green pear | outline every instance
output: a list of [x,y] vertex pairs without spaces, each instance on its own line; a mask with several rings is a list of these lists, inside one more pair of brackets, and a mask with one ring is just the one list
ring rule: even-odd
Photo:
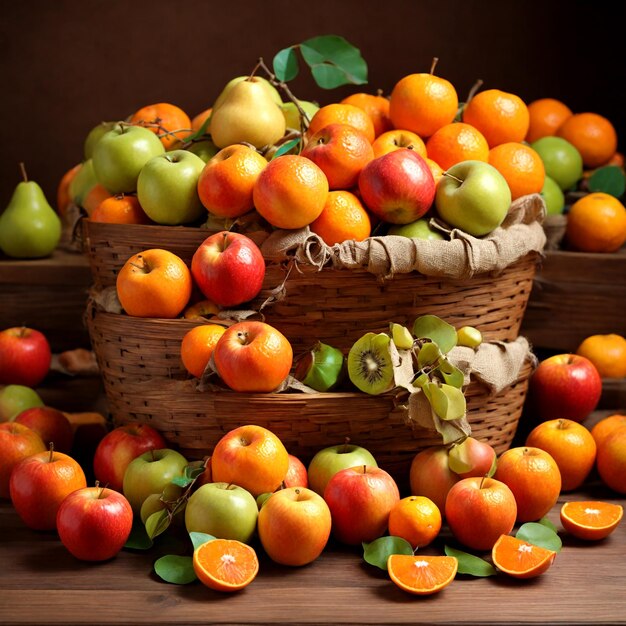
[[92,128],[86,137],[84,144],[84,154],[85,160],[91,159],[95,145],[104,134],[115,127],[120,122],[102,122],[93,128]]
[[48,202],[40,186],[35,181],[28,181],[22,164],[21,164],[24,180],[17,185],[9,204],[0,217],[0,248],[8,256],[15,258],[38,258],[47,256],[55,249],[59,242],[61,234],[61,223],[60,218]]
[[[250,78],[247,76],[238,76],[238,77],[231,79],[225,86],[213,104],[213,109],[214,111],[221,105],[232,88],[237,84]],[[281,106],[282,102],[281,97],[277,89],[266,79],[262,77],[253,77],[258,81],[266,88],[269,94],[277,105]]]
[[240,81],[231,88],[224,100],[216,110],[214,109],[211,120],[211,134],[214,144],[221,148],[237,143],[246,142],[258,148],[273,144],[283,136],[286,128],[284,116],[281,109],[271,97],[267,89],[258,77],[253,77],[247,80]]

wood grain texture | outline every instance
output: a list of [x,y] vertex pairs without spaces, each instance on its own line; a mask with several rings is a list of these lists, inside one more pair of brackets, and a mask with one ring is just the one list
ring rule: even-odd
[[[0,504],[0,553],[3,566],[0,570],[0,624],[44,624],[249,624],[264,623],[287,624],[402,624],[624,624],[626,613],[626,569],[623,562],[626,551],[626,524],[622,524],[608,539],[594,544],[584,543],[562,534],[564,546],[551,569],[538,579],[523,582],[499,576],[483,579],[460,576],[439,595],[422,598],[411,596],[396,588],[385,573],[365,564],[359,550],[331,545],[315,563],[299,569],[274,565],[259,551],[261,569],[258,578],[244,591],[230,596],[211,591],[196,582],[183,587],[163,583],[152,572],[152,562],[162,554],[176,552],[176,546],[158,546],[145,553],[123,551],[111,561],[100,564],[85,564],[71,557],[53,533],[37,533],[24,527],[8,502]],[[593,483],[583,491],[562,496],[548,517],[560,529],[558,510],[565,499],[601,499],[626,504],[626,500]],[[424,549],[424,553],[441,553],[442,543]]]

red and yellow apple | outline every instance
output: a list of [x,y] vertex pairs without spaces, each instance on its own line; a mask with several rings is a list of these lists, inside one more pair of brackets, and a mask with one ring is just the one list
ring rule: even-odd
[[15,422],[22,424],[37,432],[47,447],[52,441],[55,450],[67,454],[71,452],[74,435],[74,431],[69,421],[62,411],[46,406],[41,407],[34,407],[24,410],[15,418]]
[[34,431],[26,426],[15,422],[5,422],[0,425],[0,498],[9,498],[9,481],[11,473],[16,464],[27,457],[45,451],[46,447],[39,435]]
[[0,331],[0,384],[14,384],[35,387],[41,383],[49,371],[51,359],[51,351],[49,343],[44,334],[39,331],[24,327],[14,327]]
[[410,482],[411,494],[427,497],[434,502],[443,515],[447,495],[450,490],[461,478],[449,468],[448,449],[444,446],[432,446],[421,451],[413,459],[410,470]]

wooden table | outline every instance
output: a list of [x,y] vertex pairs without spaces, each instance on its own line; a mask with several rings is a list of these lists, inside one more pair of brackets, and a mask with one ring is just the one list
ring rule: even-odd
[[[316,562],[300,569],[275,565],[258,550],[262,566],[256,580],[244,591],[231,595],[216,593],[196,582],[182,587],[164,583],[152,571],[152,563],[159,555],[173,552],[172,546],[156,546],[147,553],[123,551],[109,562],[94,565],[77,561],[66,551],[54,533],[39,533],[26,528],[7,501],[0,504],[0,624],[229,624],[268,623],[308,624],[372,624],[395,623],[446,624],[626,624],[626,521],[608,539],[595,543],[583,543],[562,533],[563,547],[551,569],[540,578],[521,582],[501,575],[485,579],[460,576],[438,595],[420,598],[398,590],[385,573],[364,563],[359,550],[331,545]],[[604,499],[626,505],[626,501],[597,484],[591,484],[583,491],[568,495],[567,499]],[[566,497],[562,497],[548,517],[560,529],[558,509]],[[427,549],[428,553],[441,553],[441,544]]]

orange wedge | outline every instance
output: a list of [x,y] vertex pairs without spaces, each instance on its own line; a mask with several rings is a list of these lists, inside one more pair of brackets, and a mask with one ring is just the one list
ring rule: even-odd
[[428,595],[438,592],[451,583],[457,572],[458,563],[456,558],[445,556],[423,556],[394,554],[390,556],[387,562],[388,572],[392,581],[403,590],[416,595]]
[[492,560],[497,569],[515,578],[533,578],[545,572],[552,564],[556,555],[556,552],[529,543],[509,535],[501,535],[492,549]]
[[193,552],[193,566],[198,579],[206,586],[217,591],[230,592],[237,591],[247,586],[257,575],[259,568],[258,558],[253,548],[241,542],[235,540],[215,539],[201,545]]
[[563,504],[560,513],[561,522],[565,530],[575,537],[586,540],[599,540],[605,538],[616,528],[623,516],[623,507],[620,505],[596,501],[580,501],[578,502],[567,502]]

